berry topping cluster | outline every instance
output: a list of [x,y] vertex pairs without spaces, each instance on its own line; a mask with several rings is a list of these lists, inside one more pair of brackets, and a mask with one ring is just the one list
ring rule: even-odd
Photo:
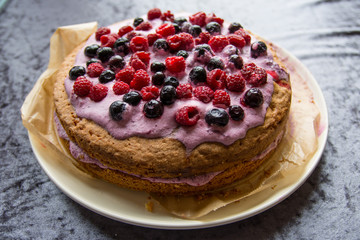
[[[264,98],[260,87],[267,83],[268,73],[273,79],[276,74],[268,71],[252,63],[252,59],[260,58],[267,55],[267,45],[261,41],[255,41],[251,44],[251,36],[245,31],[240,23],[224,24],[224,20],[215,15],[199,12],[187,17],[176,17],[170,11],[162,12],[158,7],[150,10],[144,18],[138,17],[115,31],[107,27],[100,27],[95,34],[96,43],[92,43],[84,48],[84,54],[88,59],[85,66],[74,66],[69,72],[69,79],[74,81],[73,88],[74,94],[81,98],[89,98],[95,102],[101,101],[109,94],[119,95],[119,100],[113,102],[109,108],[109,114],[114,121],[123,121],[123,113],[131,106],[137,106],[143,101],[143,113],[146,118],[153,119],[160,118],[170,105],[177,101],[183,101],[181,107],[176,112],[174,119],[181,126],[194,126],[202,117],[208,125],[224,127],[231,121],[241,121],[246,117],[243,108],[257,108],[263,104]],[[191,104],[189,100],[195,100],[212,106],[209,111],[203,113],[200,108]],[[250,50],[244,52],[245,47]],[[244,53],[249,55],[244,58]]]

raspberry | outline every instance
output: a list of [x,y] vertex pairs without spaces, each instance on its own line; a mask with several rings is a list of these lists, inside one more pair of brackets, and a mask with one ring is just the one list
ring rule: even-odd
[[91,89],[89,95],[90,99],[96,102],[98,102],[105,98],[107,95],[108,91],[108,87],[102,84],[95,84]]
[[204,27],[206,23],[206,13],[202,12],[199,12],[194,14],[190,16],[189,15],[189,19],[191,23],[191,24],[195,25],[199,25],[200,27]]
[[101,47],[110,47],[112,48],[116,40],[116,38],[109,34],[110,35],[104,35],[100,37]]
[[99,77],[102,72],[104,71],[104,67],[99,63],[91,63],[87,68],[87,72],[88,76],[93,78],[94,77]]
[[259,86],[265,84],[267,81],[267,75],[266,71],[262,68],[258,67],[253,63],[248,63],[250,64],[245,64],[243,68],[240,71],[242,75],[245,79],[247,83],[253,86]]
[[142,69],[146,70],[150,60],[150,53],[141,51],[142,52],[138,52],[134,53],[130,59],[130,65],[136,70]]
[[182,57],[177,56],[175,57],[170,57],[166,58],[165,62],[167,70],[172,73],[179,73],[185,71],[186,66],[185,61],[186,60]]
[[150,78],[148,74],[145,70],[140,69],[135,72],[134,77],[130,83],[130,87],[133,89],[138,90],[140,91],[143,87],[148,86],[150,82]]
[[128,93],[130,90],[130,86],[126,83],[121,81],[117,81],[113,86],[113,90],[116,95],[122,95]]
[[238,35],[242,36],[245,40],[246,42],[246,44],[250,44],[251,40],[251,36],[242,28],[238,29],[240,30],[235,31],[235,34]]
[[278,81],[279,80],[279,76],[276,71],[269,70],[265,72],[268,72],[266,73],[272,76],[275,81]]
[[209,13],[206,19],[206,23],[215,22],[219,23],[222,27],[224,20],[224,19],[218,17],[213,13],[210,14]]
[[148,21],[149,20],[151,20],[156,19],[161,17],[162,13],[160,9],[158,8],[152,8],[154,9],[150,9],[147,14]]
[[166,21],[173,22],[174,20],[174,14],[171,14],[173,13],[169,10],[163,13],[162,14],[160,18],[162,21]]
[[232,74],[234,75],[229,75],[226,80],[226,88],[230,91],[237,92],[241,92],[244,90],[245,86],[245,80],[241,74]]
[[196,45],[203,44],[207,44],[209,41],[211,37],[211,34],[208,32],[201,32],[198,38],[195,39],[195,43]]
[[193,92],[194,92],[195,97],[199,99],[201,101],[205,103],[207,103],[211,101],[213,99],[214,95],[214,91],[210,88],[206,86],[199,86],[195,88]]
[[154,34],[148,34],[148,35],[147,37],[149,46],[152,46],[156,40],[162,38],[162,37],[161,35],[157,33],[152,33]]
[[225,86],[227,75],[225,72],[220,69],[214,69],[207,74],[207,82],[210,88],[214,90],[219,89],[224,89],[225,87]]
[[229,107],[231,102],[229,94],[226,91],[222,90],[216,90],[214,94],[213,105],[217,107],[225,108]]
[[122,81],[128,84],[130,84],[130,83],[133,78],[135,73],[135,69],[133,67],[129,66],[119,71],[115,76],[117,81]]
[[135,29],[131,26],[127,25],[128,26],[124,26],[119,29],[118,33],[119,37],[121,37],[126,34],[134,30]]
[[163,24],[156,29],[156,33],[160,34],[161,35],[166,38],[167,37],[171,35],[174,35],[175,33],[175,27],[170,23],[166,23],[164,24]]
[[213,36],[208,43],[215,52],[219,52],[223,50],[229,43],[229,42],[226,36],[220,35],[216,36]]
[[192,96],[192,86],[188,83],[184,84],[180,84],[176,89],[176,92],[177,98],[181,99],[182,98],[191,98]]
[[246,45],[246,41],[245,40],[242,36],[234,34],[231,34],[227,36],[229,43],[235,46],[236,47],[241,49],[242,48]]
[[148,31],[148,30],[152,29],[152,25],[148,22],[142,22],[142,23],[138,25],[135,29],[136,30]]
[[136,70],[140,70],[141,69],[146,70],[147,68],[146,64],[143,62],[138,58],[133,58],[132,60],[131,58],[130,65],[130,66]]
[[99,41],[101,36],[106,35],[111,33],[111,32],[110,28],[105,27],[102,27],[98,28],[95,34],[95,37],[97,41]]
[[132,38],[130,42],[130,49],[133,51],[131,52],[143,51],[147,51],[149,47],[147,38],[142,36],[136,36]]
[[184,106],[177,111],[175,117],[176,122],[184,126],[191,126],[195,125],[200,118],[199,110],[196,107],[192,106]]
[[141,90],[142,99],[145,101],[150,101],[151,99],[155,99],[159,96],[160,92],[158,88],[155,86],[145,86],[147,87],[143,87]]
[[192,49],[194,45],[193,36],[187,33],[181,33],[179,34],[167,37],[166,41],[167,41],[168,44],[170,49],[174,52],[181,50],[188,50],[188,51]]
[[130,41],[135,37],[140,35],[134,31],[130,31],[132,32],[127,33],[125,37]]
[[74,93],[80,97],[84,97],[88,95],[92,87],[92,83],[85,77],[83,76],[79,76],[74,83],[73,87]]

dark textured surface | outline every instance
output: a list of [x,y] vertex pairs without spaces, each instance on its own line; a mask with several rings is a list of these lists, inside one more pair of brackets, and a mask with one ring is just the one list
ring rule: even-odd
[[[194,4],[192,0],[174,1],[120,1],[110,0],[102,1],[68,0],[64,1],[12,0],[0,14],[0,158],[0,201],[1,205],[0,228],[0,239],[181,239],[359,239],[360,233],[360,112],[359,108],[360,86],[360,1],[348,1],[324,0],[288,1],[284,0],[270,1],[258,0],[241,3],[237,1],[199,1]],[[107,25],[116,21],[145,14],[146,10],[156,6],[164,10],[193,12],[198,11],[213,12],[230,21],[239,21],[247,28],[287,49],[295,55],[306,65],[316,78],[324,94],[328,106],[330,127],[327,145],[319,165],[304,185],[288,198],[276,206],[263,213],[240,222],[209,229],[181,231],[170,231],[142,228],[110,220],[82,207],[63,194],[49,179],[41,168],[32,152],[26,130],[22,125],[20,115],[21,104],[39,76],[46,69],[49,53],[49,38],[58,26],[94,21],[98,21],[100,25]]]

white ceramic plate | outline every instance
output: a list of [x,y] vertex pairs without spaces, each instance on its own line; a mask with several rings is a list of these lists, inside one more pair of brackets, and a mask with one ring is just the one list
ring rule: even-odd
[[211,227],[230,223],[244,219],[257,214],[277,204],[286,198],[302,185],[311,174],[319,161],[325,146],[328,132],[328,115],[325,101],[321,91],[315,79],[303,64],[292,55],[283,49],[279,49],[279,56],[284,56],[288,57],[289,64],[296,67],[297,71],[307,82],[314,95],[315,101],[319,108],[321,113],[321,123],[324,129],[319,138],[319,147],[313,157],[308,163],[304,172],[295,183],[279,190],[253,197],[249,197],[241,201],[241,204],[235,203],[228,205],[201,218],[196,220],[186,220],[173,216],[157,205],[153,213],[147,211],[145,205],[148,201],[149,194],[120,188],[114,185],[88,176],[77,169],[69,162],[65,162],[55,157],[54,150],[45,147],[33,135],[29,134],[31,144],[38,161],[46,173],[50,178],[64,193],[77,202],[87,208],[104,216],[123,222],[140,226],[165,229],[191,229]]

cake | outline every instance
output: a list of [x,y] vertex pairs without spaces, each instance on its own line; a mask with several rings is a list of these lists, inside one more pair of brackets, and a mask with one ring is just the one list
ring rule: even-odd
[[288,74],[277,57],[272,45],[246,30],[237,22],[228,23],[214,14],[200,12],[193,14],[177,14],[153,8],[145,16],[116,23],[107,27],[101,27],[66,58],[58,73],[54,88],[55,110],[54,116],[59,136],[63,139],[74,159],[75,165],[88,174],[126,188],[167,195],[192,195],[221,190],[253,172],[272,155],[284,134],[291,101],[291,87]]

